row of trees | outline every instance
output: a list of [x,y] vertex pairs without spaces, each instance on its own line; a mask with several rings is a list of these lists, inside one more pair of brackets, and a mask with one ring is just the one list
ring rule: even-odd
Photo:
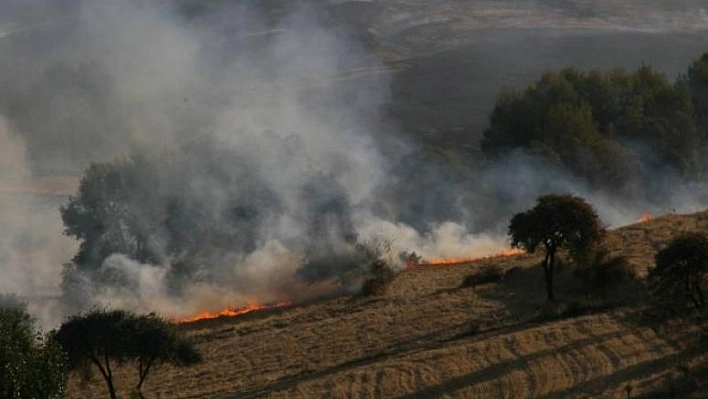
[[[593,263],[596,254],[603,254],[599,246],[605,231],[593,207],[580,197],[566,194],[562,195],[553,194],[539,197],[536,205],[531,209],[514,215],[509,226],[512,247],[521,248],[530,253],[541,249],[545,255],[542,264],[545,279],[548,301],[555,301],[554,278],[557,253],[562,249],[566,250],[572,261],[577,264]],[[649,269],[648,280],[650,288],[655,295],[663,301],[677,302],[681,304],[690,303],[699,309],[705,305],[705,300],[702,287],[708,274],[708,234],[696,232],[686,232],[674,238],[661,250],[655,255],[655,267]],[[602,261],[594,261],[596,267],[602,265]]]
[[36,332],[32,320],[20,303],[0,304],[0,397],[10,399],[51,399],[64,397],[69,371],[76,371],[85,377],[89,377],[93,368],[99,371],[104,380],[111,399],[118,399],[114,378],[114,366],[128,363],[133,364],[137,373],[133,394],[143,398],[141,390],[151,370],[163,364],[182,366],[192,365],[200,361],[201,357],[190,342],[179,336],[174,327],[154,314],[138,315],[121,310],[95,310],[85,314],[73,316],[58,329],[46,335]]
[[632,73],[619,68],[606,72],[595,70],[587,72],[572,67],[545,73],[537,82],[523,90],[510,91],[501,94],[490,116],[490,127],[485,131],[481,146],[483,152],[490,158],[499,158],[512,151],[522,149],[542,156],[561,165],[597,187],[635,191],[660,170],[672,169],[688,180],[706,176],[702,161],[707,154],[708,110],[708,53],[690,64],[687,74],[672,82],[667,77],[648,66],[643,66]]

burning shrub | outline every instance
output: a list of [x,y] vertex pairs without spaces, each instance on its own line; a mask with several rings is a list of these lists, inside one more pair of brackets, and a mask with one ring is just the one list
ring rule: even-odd
[[473,274],[467,276],[464,280],[461,286],[464,287],[474,287],[480,285],[501,281],[503,278],[505,273],[501,268],[495,265],[484,267],[477,272]]
[[380,259],[378,259],[371,263],[370,268],[371,277],[365,279],[362,285],[361,293],[366,296],[372,296],[381,295],[385,293],[388,287],[395,278],[397,274],[391,266],[390,264]]
[[[379,237],[366,241],[359,241],[348,247],[340,248],[340,252],[330,254],[328,263],[339,264],[329,269],[347,270],[336,277],[338,282],[344,287],[361,286],[361,292],[365,295],[379,295],[384,293],[386,288],[398,273],[391,251],[392,245],[392,240]],[[318,261],[324,262],[325,258]],[[304,271],[301,267],[300,272]],[[328,276],[331,278],[336,276]]]
[[422,264],[422,263],[426,262],[421,255],[419,255],[415,252],[403,251],[399,253],[399,259],[401,263],[407,267],[411,267]]

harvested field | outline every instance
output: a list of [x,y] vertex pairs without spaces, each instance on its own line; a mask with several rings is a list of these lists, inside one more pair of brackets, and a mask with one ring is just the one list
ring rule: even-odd
[[[384,297],[347,297],[184,325],[181,329],[196,342],[206,361],[189,369],[166,368],[155,370],[143,392],[150,398],[442,398],[608,398],[661,397],[678,392],[680,397],[705,397],[703,370],[708,346],[700,343],[707,325],[700,315],[693,321],[650,323],[642,313],[640,304],[591,309],[574,318],[545,304],[542,281],[536,256],[519,255],[486,259],[469,264],[441,267],[419,266],[405,271],[397,278]],[[675,233],[688,229],[705,228],[708,212],[691,215],[668,215],[611,231],[607,240],[614,253],[626,255],[634,265],[650,266],[654,251]],[[493,265],[508,272],[500,282],[467,287],[461,284],[468,275]],[[105,388],[97,376],[91,383],[82,383],[73,376],[70,391],[71,398],[93,398],[105,396]],[[115,376],[126,398],[134,370],[120,367]],[[579,298],[559,281],[559,308]]]

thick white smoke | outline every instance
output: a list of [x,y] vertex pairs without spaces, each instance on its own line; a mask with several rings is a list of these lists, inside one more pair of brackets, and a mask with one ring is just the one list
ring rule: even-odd
[[70,259],[76,247],[73,241],[62,235],[62,225],[57,213],[57,207],[64,198],[52,195],[51,181],[32,178],[26,154],[26,149],[22,138],[15,133],[9,122],[0,115],[0,230],[2,237],[0,241],[0,293],[35,298],[29,305],[29,310],[46,324],[53,324],[60,320],[58,315],[60,311],[54,298],[60,296],[61,268],[56,266],[58,261]]
[[[118,252],[105,259],[94,277],[75,274],[70,286],[90,294],[88,304],[122,307],[139,311],[158,311],[171,318],[206,308],[243,304],[248,298],[266,302],[285,299],[301,299],[327,292],[332,285],[303,283],[295,275],[305,255],[309,203],[319,200],[302,195],[302,187],[321,178],[330,179],[342,189],[351,208],[367,207],[388,168],[375,143],[376,118],[388,95],[387,77],[355,81],[347,76],[348,71],[381,67],[378,61],[366,55],[358,45],[321,26],[313,9],[295,7],[274,24],[260,12],[237,4],[189,23],[171,7],[133,2],[78,2],[74,12],[45,15],[54,34],[54,51],[44,55],[31,46],[22,47],[18,58],[27,64],[41,57],[48,66],[44,69],[31,69],[16,78],[30,88],[29,99],[37,99],[37,116],[21,112],[11,115],[30,142],[33,158],[25,158],[22,142],[3,130],[4,149],[15,158],[4,157],[20,180],[29,178],[33,168],[41,170],[62,167],[80,171],[89,161],[105,162],[134,150],[156,156],[170,152],[186,165],[192,166],[186,187],[164,180],[153,190],[164,190],[164,199],[177,195],[202,204],[212,216],[227,212],[233,192],[245,187],[225,187],[223,175],[216,179],[210,167],[257,188],[261,186],[273,191],[279,205],[278,214],[256,227],[254,248],[225,255],[214,266],[219,283],[199,281],[184,287],[178,299],[168,292],[170,260],[164,257],[164,264],[141,264]],[[47,293],[58,294],[62,263],[69,261],[76,246],[61,235],[61,222],[55,207],[47,218],[27,220],[34,210],[23,212],[17,203],[9,203],[3,214],[16,213],[22,220],[13,222],[46,239],[62,243],[56,252],[47,242],[27,249],[42,259],[21,258],[26,265],[11,258],[3,264],[4,291],[30,296]],[[204,152],[191,153],[191,149],[204,143],[219,150],[220,160],[203,161]],[[3,247],[3,254],[17,257],[19,244],[14,240]],[[123,285],[103,285],[92,278],[121,279]],[[26,45],[19,39],[10,48]],[[163,180],[172,178],[169,173],[159,174]]]

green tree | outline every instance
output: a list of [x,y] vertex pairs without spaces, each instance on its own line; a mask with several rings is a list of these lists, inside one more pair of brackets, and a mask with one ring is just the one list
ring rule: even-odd
[[[77,191],[60,210],[65,234],[78,240],[81,245],[72,260],[64,266],[63,287],[66,299],[76,306],[85,306],[83,298],[90,297],[92,289],[106,287],[134,288],[134,282],[120,270],[108,270],[101,267],[106,258],[113,254],[121,254],[144,265],[162,265],[172,262],[168,277],[171,292],[177,294],[185,281],[194,277],[205,280],[221,277],[211,274],[214,265],[221,264],[225,255],[251,253],[259,244],[260,226],[272,222],[272,217],[278,213],[280,205],[275,193],[247,160],[211,146],[195,144],[189,151],[189,156],[174,156],[170,153],[150,154],[138,152],[111,162],[92,164],[85,172]],[[204,190],[201,186],[220,187],[220,190]]]
[[699,124],[703,129],[708,130],[708,53],[705,53],[691,64],[688,69],[687,80],[693,96],[693,102],[695,109],[696,117]]
[[85,269],[96,269],[106,257],[114,253],[121,253],[143,263],[157,262],[159,258],[155,249],[156,244],[150,241],[158,227],[154,221],[153,214],[160,214],[160,209],[152,209],[148,207],[156,201],[149,196],[155,192],[158,185],[157,180],[149,177],[157,167],[143,157],[137,156],[130,159],[122,159],[109,163],[98,163],[90,165],[81,180],[77,195],[70,197],[68,203],[60,209],[65,228],[64,233],[81,241],[79,250],[73,259],[74,263]]
[[490,116],[490,127],[485,130],[481,148],[488,158],[497,158],[515,149],[525,149],[560,163],[575,174],[588,180],[592,185],[632,190],[636,187],[629,183],[634,181],[639,173],[646,173],[645,178],[651,179],[657,167],[672,167],[690,179],[701,173],[701,158],[705,144],[705,133],[696,123],[693,100],[708,86],[708,67],[697,61],[689,72],[690,78],[672,83],[667,77],[646,65],[633,72],[617,69],[606,72],[595,70],[587,72],[574,68],[545,72],[537,82],[523,90],[501,93]]
[[48,399],[64,397],[67,376],[65,356],[59,345],[48,336],[44,336],[34,330],[32,320],[22,307],[0,303],[0,397],[10,399]]
[[136,364],[139,379],[134,389],[139,393],[150,371],[160,364],[190,365],[200,361],[200,356],[189,342],[179,337],[173,326],[153,314],[145,315],[138,315],[122,310],[95,310],[83,315],[74,316],[64,323],[55,334],[55,338],[62,346],[68,355],[69,367],[73,370],[90,370],[91,365],[98,369],[105,381],[111,399],[118,399],[113,379],[113,366],[132,362]]
[[704,295],[701,286],[708,271],[708,238],[704,234],[692,232],[694,233],[685,233],[675,238],[663,249],[655,255],[655,267],[649,270],[648,278],[655,294],[664,298],[684,298],[689,301],[697,308],[703,307],[705,303]]
[[566,248],[573,259],[579,262],[602,236],[604,230],[597,215],[592,206],[580,197],[565,194],[561,195],[553,194],[539,197],[536,206],[529,210],[514,215],[509,226],[509,234],[511,238],[511,246],[515,248],[521,248],[532,254],[541,246],[546,253],[542,265],[544,272],[548,301],[556,301],[553,288],[556,256],[559,249]]

